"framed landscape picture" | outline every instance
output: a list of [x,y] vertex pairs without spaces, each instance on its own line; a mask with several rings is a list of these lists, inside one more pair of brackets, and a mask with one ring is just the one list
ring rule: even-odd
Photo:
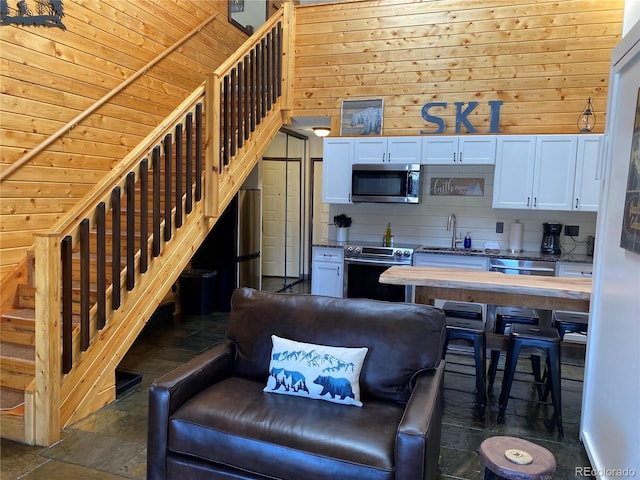
[[356,100],[343,100],[341,110],[341,128],[340,132],[341,136],[378,135],[382,135],[383,111],[383,99],[360,99]]
[[631,150],[626,193],[623,214],[621,238],[620,246],[627,250],[640,254],[640,90],[639,88],[636,104],[634,124],[633,132],[631,142]]

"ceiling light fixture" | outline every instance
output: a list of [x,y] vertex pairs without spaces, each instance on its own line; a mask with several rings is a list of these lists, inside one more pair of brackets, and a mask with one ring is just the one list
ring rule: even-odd
[[579,131],[585,133],[591,132],[595,126],[596,122],[596,117],[592,107],[591,100],[589,96],[584,110],[580,115],[577,122],[577,126]]
[[316,136],[321,137],[325,137],[329,135],[331,131],[329,127],[313,127],[313,131]]

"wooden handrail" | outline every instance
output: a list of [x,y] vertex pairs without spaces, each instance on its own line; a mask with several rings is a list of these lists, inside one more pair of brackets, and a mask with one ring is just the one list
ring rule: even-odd
[[203,29],[208,24],[216,18],[219,14],[215,13],[192,30],[128,78],[66,124],[34,148],[17,160],[5,170],[0,173],[0,182],[3,181],[24,164],[46,149],[61,137],[72,129],[104,105],[115,96],[143,75],[150,69],[161,61],[192,37]]

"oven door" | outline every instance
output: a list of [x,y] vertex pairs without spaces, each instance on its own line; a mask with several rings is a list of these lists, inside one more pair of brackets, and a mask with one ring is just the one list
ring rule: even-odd
[[406,302],[410,300],[410,290],[407,286],[383,284],[379,283],[379,278],[382,273],[392,265],[387,263],[363,260],[351,260],[345,259],[344,298],[363,298],[395,302]]

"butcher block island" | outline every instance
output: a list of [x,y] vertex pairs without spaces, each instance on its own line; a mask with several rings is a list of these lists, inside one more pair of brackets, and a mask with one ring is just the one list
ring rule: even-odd
[[435,298],[457,301],[473,302],[553,310],[567,310],[588,312],[592,285],[591,278],[551,277],[547,276],[507,275],[497,272],[474,271],[448,268],[393,266],[383,272],[380,276],[380,283],[400,285],[412,285],[416,287],[416,303],[432,303]]

